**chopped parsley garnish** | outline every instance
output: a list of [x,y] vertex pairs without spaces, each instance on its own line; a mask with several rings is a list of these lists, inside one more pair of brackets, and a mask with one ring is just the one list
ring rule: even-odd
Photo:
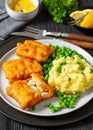
[[85,65],[81,62],[77,61],[76,64],[79,64],[80,67],[83,71],[85,69]]
[[93,68],[90,68],[90,72],[93,72]]
[[67,16],[74,10],[78,7],[78,5],[76,1],[77,0],[43,0],[42,2],[45,10],[52,16],[54,21],[57,23],[63,23],[65,17]]
[[60,63],[59,64],[56,69],[56,71],[60,73],[61,71],[61,69],[62,65],[66,65],[66,61]]

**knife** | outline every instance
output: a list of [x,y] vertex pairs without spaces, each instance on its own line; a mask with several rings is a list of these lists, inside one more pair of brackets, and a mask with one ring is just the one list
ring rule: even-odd
[[81,40],[68,39],[64,38],[66,39],[56,38],[51,37],[47,36],[39,35],[29,32],[24,32],[26,31],[22,32],[12,32],[11,35],[21,36],[28,37],[35,39],[38,39],[36,40],[41,39],[57,39],[65,41],[73,44],[81,47],[87,49],[93,49],[93,43],[92,42],[80,41]]

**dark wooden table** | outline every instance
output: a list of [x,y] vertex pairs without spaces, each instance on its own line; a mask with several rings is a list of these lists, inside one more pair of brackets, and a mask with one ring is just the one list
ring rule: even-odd
[[[38,126],[30,125],[25,124],[20,121],[20,122],[15,119],[8,118],[13,116],[4,115],[6,114],[0,109],[1,112],[0,115],[0,130],[93,130],[93,114],[92,114],[85,118],[75,122],[68,124],[52,127],[42,127]],[[71,26],[62,24],[58,24],[54,23],[51,17],[45,12],[41,12],[29,25],[33,27],[43,29],[47,29],[49,31],[53,31],[66,32],[70,32],[80,34],[86,35],[93,36],[93,30],[83,30],[76,27]],[[9,50],[15,46],[18,41],[23,41],[29,38],[23,37],[8,37],[10,38],[6,39],[5,44],[0,46],[0,57],[1,57]],[[79,5],[79,6],[84,7],[89,6],[93,6],[93,0],[80,0]],[[88,51],[93,57],[93,50],[90,50],[86,49],[86,51]],[[90,105],[89,107],[91,107],[91,104],[90,102],[89,106]],[[8,111],[10,111],[10,109],[5,110]],[[3,106],[1,105],[0,105],[0,108]],[[92,99],[92,104],[93,104],[93,101]],[[17,40],[12,40],[15,39]],[[42,122],[41,123],[42,125]]]

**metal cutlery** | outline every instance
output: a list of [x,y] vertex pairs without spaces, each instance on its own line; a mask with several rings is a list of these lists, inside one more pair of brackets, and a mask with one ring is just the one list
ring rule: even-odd
[[79,27],[79,25],[84,18],[87,14],[84,15],[79,18],[78,19],[67,22],[68,24],[73,25],[78,25]]
[[37,34],[31,32],[27,32],[25,31],[23,32],[14,32],[10,34],[12,35],[21,36],[28,37],[34,39],[38,39],[36,40],[41,39],[58,39],[59,40],[68,42],[81,47],[87,49],[93,49],[93,43],[84,41],[76,40],[70,39],[64,38],[66,39],[58,38],[54,38],[47,36],[45,36]]
[[54,32],[47,32],[47,30],[42,30],[30,27],[31,26],[27,26],[26,25],[25,30],[31,33],[43,36],[50,36],[58,38],[64,38],[76,40],[84,41],[89,42],[93,42],[93,37],[81,35],[72,33],[68,33]]
[[21,36],[28,37],[35,39],[52,39],[52,37],[50,37],[46,36],[46,37],[41,35],[33,34],[35,33],[28,32],[22,31],[24,32],[12,32],[11,35]]

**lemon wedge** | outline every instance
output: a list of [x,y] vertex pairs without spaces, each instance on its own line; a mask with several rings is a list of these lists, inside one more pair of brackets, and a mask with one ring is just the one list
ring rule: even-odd
[[86,14],[90,12],[91,11],[93,10],[91,9],[85,9],[81,12],[84,12]]
[[79,19],[81,17],[85,14],[83,11],[76,11],[72,12],[69,16],[75,20]]
[[75,20],[76,20],[85,15],[86,14],[87,14],[93,10],[91,9],[85,9],[83,10],[79,10],[72,12],[69,16]]
[[80,24],[81,27],[88,28],[93,28],[93,10],[88,13]]

